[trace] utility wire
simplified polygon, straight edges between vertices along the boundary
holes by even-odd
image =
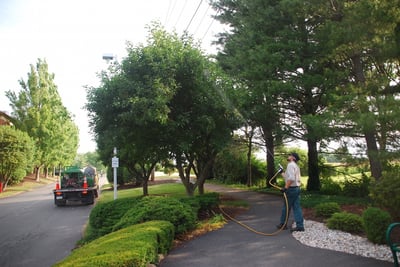
[[[166,27],[169,22],[170,18],[174,11],[176,4],[176,2],[179,0],[174,0],[173,2],[172,9],[171,6],[172,0],[170,0],[168,9],[166,18],[164,26],[165,25]]]
[[[201,0],[199,4],[196,9],[196,10],[193,15],[185,30],[186,33],[191,24],[199,9],[203,1],[204,0]]]
[[[186,6],[188,0],[185,0],[185,2],[182,9],[181,10],[177,20],[174,26],[175,29],[177,25],[180,20],[181,17]]]
[[[200,27],[202,25],[205,18],[207,14],[210,7],[210,5],[207,5],[207,8],[204,13],[201,19],[201,20],[193,34],[196,34]]]

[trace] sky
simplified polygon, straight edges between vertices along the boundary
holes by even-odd
[[[73,116],[80,132],[80,143],[78,152],[83,153],[96,150],[96,146],[89,128],[87,112],[83,108],[86,102],[86,91],[85,86],[97,86],[99,82],[98,73],[107,68],[107,62],[101,58],[105,54],[113,54],[120,62],[126,55],[126,40],[136,45],[145,44],[148,33],[146,27],[153,21],[158,21],[170,32],[175,31],[180,35],[186,30],[197,40],[201,42],[202,49],[209,54],[215,54],[217,50],[211,42],[216,40],[215,35],[223,31],[223,27],[211,17],[215,12],[208,4],[208,0],[111,0],[0,0],[0,110],[10,114],[12,110],[5,92],[9,90],[17,92],[20,90],[19,79],[27,80],[31,64],[35,65],[38,58],[47,60],[49,72],[55,74],[55,82],[64,105]]]

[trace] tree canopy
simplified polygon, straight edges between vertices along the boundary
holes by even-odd
[[[282,141],[303,140],[307,142],[309,179],[306,187],[310,190],[319,190],[318,147],[322,147],[331,140],[341,140],[345,138],[365,137],[365,153],[369,157],[372,174],[377,179],[381,176],[382,160],[381,153],[389,147],[384,142],[392,138],[398,130],[398,125],[387,123],[385,127],[378,120],[387,122],[394,113],[393,108],[384,109],[385,103],[394,105],[398,98],[392,94],[398,94],[399,77],[397,41],[400,16],[397,1],[305,1],[301,0],[285,1],[254,0],[224,1],[211,1],[213,6],[218,12],[217,19],[230,27],[228,31],[220,34],[218,42],[222,47],[217,58],[222,67],[228,72],[238,78],[247,97],[242,103],[245,110],[252,111],[243,115],[263,130],[267,149],[273,154],[274,146]],[[273,172],[273,156],[268,161],[269,177]]]
[[[139,175],[143,181],[143,193],[147,195],[147,182],[152,170],[158,162],[166,162],[173,159],[189,195],[192,195],[198,185],[202,189],[203,182],[210,174],[213,159],[218,151],[231,136],[232,126],[229,109],[223,99],[227,86],[227,80],[217,68],[215,63],[205,56],[188,35],[168,34],[160,25],[154,24],[149,29],[149,37],[146,45],[128,46],[128,56],[110,73],[103,73],[101,86],[97,88],[89,88],[87,108],[90,116],[91,126],[95,135],[101,157],[104,163],[110,162],[112,147],[118,147],[120,162],[125,165],[132,174]],[[194,184],[189,180],[192,169],[198,178]]]
[[[1,126],[0,129],[0,183],[4,183],[3,184],[4,191],[8,184],[18,183],[24,178],[32,163],[32,158],[34,151],[34,146],[33,142],[29,136],[24,132],[17,129],[11,126]]]
[[[36,174],[36,179],[39,180],[39,174],[42,167],[47,167],[70,164],[75,157],[78,146],[78,128],[73,122],[72,117],[63,105],[54,82],[54,74],[50,74],[48,70],[48,66],[45,60],[38,59],[36,66],[31,65],[27,81],[20,79],[21,90],[18,92],[9,90],[6,94],[10,101],[13,110],[12,115],[17,119],[16,127],[27,133],[31,137],[34,142],[35,148],[33,157]]]

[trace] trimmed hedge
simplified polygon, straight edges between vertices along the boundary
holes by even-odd
[[[351,233],[359,233],[363,232],[363,222],[361,216],[354,214],[345,212],[341,212],[339,213],[334,213],[331,218],[330,217],[327,221],[327,227],[331,229],[335,229]]]
[[[315,206],[315,211],[316,215],[320,217],[327,218],[331,217],[333,214],[341,211],[341,209],[338,203],[334,202],[325,202],[327,203],[322,203]]]
[[[184,203],[173,197],[153,196],[148,197],[143,197],[139,203],[125,213],[119,221],[119,222],[114,225],[113,230],[114,231],[127,227],[131,225],[147,221],[156,220],[163,220],[170,221],[175,227],[175,232],[179,234],[194,228],[196,223],[197,215],[190,205]]]
[[[386,236],[385,236],[387,228],[390,224],[392,220],[390,214],[387,212],[378,208],[370,207],[364,211],[362,215],[364,226],[367,236],[368,240],[374,243],[381,244],[386,244]]]
[[[141,197],[137,197],[133,198],[124,198],[104,203],[100,203],[95,206],[92,210],[89,217],[90,235],[85,237],[85,242],[90,241],[107,234],[112,232],[114,226],[126,212],[137,204],[141,199]]]
[[[174,227],[170,222],[164,221],[151,221],[144,223],[131,226],[104,236],[73,251],[68,257],[54,265],[62,267],[77,267],[81,266],[90,267],[128,266],[145,267],[150,263],[158,263],[158,255],[167,253],[171,247],[174,237]]]

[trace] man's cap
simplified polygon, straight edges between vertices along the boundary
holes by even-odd
[[[289,155],[293,156],[295,158],[296,162],[300,160],[300,159],[299,155],[295,152],[291,152]]]

